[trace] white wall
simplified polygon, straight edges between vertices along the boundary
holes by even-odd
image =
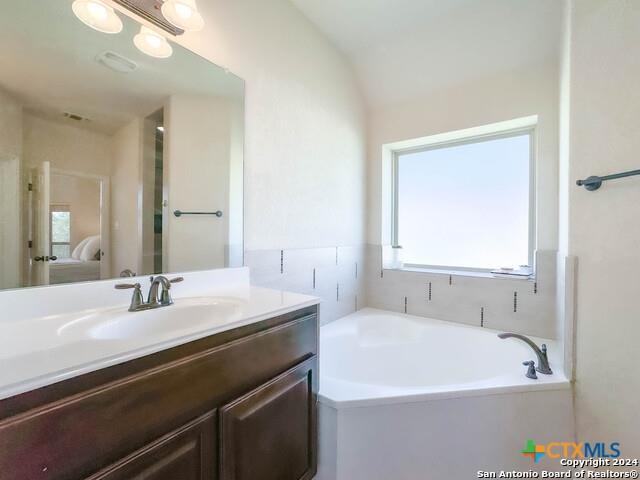
[[[224,0],[198,2],[207,26],[203,31],[186,35],[177,41],[219,65],[225,66],[246,81],[245,124],[245,249],[286,248],[360,244],[364,241],[365,179],[363,103],[349,63],[287,0],[239,0],[231,2]]]
[[[640,304],[637,300],[640,289],[640,182],[637,177],[610,182],[597,191],[589,192],[573,183],[576,179],[638,168],[640,145],[637,114],[640,110],[640,92],[638,88],[640,65],[636,52],[640,43],[640,2],[620,0],[573,0],[571,22],[569,163],[562,187],[568,191],[569,205],[568,251],[578,257],[576,329],[576,403],[578,438],[620,442],[623,458],[640,457],[640,431],[637,418],[638,396],[640,389],[638,342],[640,335]]]
[[[135,272],[141,272],[140,241],[138,218],[139,205],[141,201],[138,197],[140,188],[140,169],[142,153],[142,131],[141,120],[136,119],[117,131],[112,138],[112,143],[109,150],[112,154],[111,239],[111,271],[113,276],[118,276],[121,271],[129,269]]]

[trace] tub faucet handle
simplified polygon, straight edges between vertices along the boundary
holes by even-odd
[[[523,365],[528,367],[527,371],[526,376],[527,377],[531,379],[536,379],[538,378],[536,372],[535,362],[532,360],[524,362],[523,361]]]

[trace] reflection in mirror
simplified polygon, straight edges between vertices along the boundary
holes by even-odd
[[[122,14],[123,31],[110,36],[87,27],[74,16],[70,0],[23,0],[5,5],[0,20],[0,244],[0,289],[96,280],[123,276],[197,270],[242,265],[243,237],[243,122],[244,86],[242,80],[174,43],[172,56],[164,59],[153,58],[136,49],[133,40],[141,25]]]

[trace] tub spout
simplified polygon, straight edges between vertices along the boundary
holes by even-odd
[[[539,373],[546,374],[551,374],[553,373],[549,365],[547,354],[547,348],[545,344],[542,344],[541,349],[530,339],[526,336],[514,333],[502,333],[497,336],[502,339],[511,338],[515,338],[520,340],[526,343],[531,347],[538,358],[538,365],[536,369]]]

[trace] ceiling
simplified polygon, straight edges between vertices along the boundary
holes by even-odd
[[[333,43],[349,57],[354,66],[371,108],[427,96],[452,86],[468,83],[476,79],[557,61],[561,33],[563,1],[556,0],[291,0]]]
[[[103,34],[87,27],[76,18],[71,9],[72,0],[21,0],[17,2],[5,2],[0,17],[0,87],[18,99],[27,111],[62,122],[74,122],[63,118],[62,113],[69,112],[87,118],[91,121],[81,123],[83,127],[109,135],[134,118],[149,115],[158,109],[171,94],[189,94],[243,98],[244,84],[242,80],[182,47],[174,44],[174,55],[168,59],[154,59],[137,50],[132,40],[140,27],[138,23],[124,15],[120,15],[124,23],[124,31],[116,35]],[[114,52],[137,64],[135,71],[125,74],[107,68],[96,61],[96,57],[107,51]]]

